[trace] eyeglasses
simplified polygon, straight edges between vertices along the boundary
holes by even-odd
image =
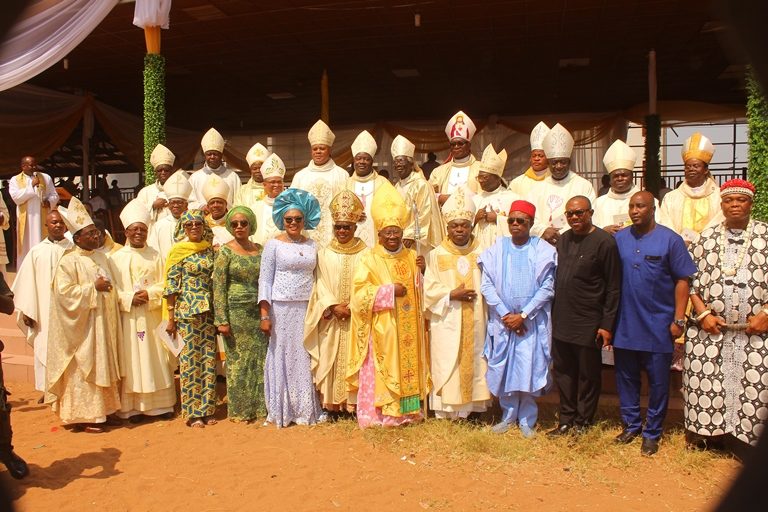
[[[508,217],[507,221],[509,225],[515,224],[524,225],[528,222],[526,218],[518,217]]]
[[[589,210],[585,209],[579,209],[577,210],[569,210],[565,211],[565,216],[568,217],[580,217],[584,215]]]
[[[248,227],[249,225],[249,221],[247,220],[234,220],[230,222],[230,223],[233,228],[244,227]]]
[[[402,231],[398,230],[394,230],[390,231],[380,231],[378,234],[384,238],[398,238],[402,236]]]
[[[335,230],[351,230],[355,227],[354,225],[334,224],[334,226],[333,226]]]
[[[184,229],[185,228],[202,227],[203,223],[200,221],[188,221],[183,224]]]
[[[450,147],[459,147],[463,146],[467,144],[467,141],[462,140],[458,140],[456,141],[451,141],[450,143]]]
[[[296,224],[303,222],[304,218],[302,216],[298,216],[294,217],[287,216],[285,217],[284,218],[284,223],[289,224],[298,223]]]

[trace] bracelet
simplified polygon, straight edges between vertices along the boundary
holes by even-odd
[[[263,316],[259,319],[262,321],[266,320],[270,320],[270,318],[267,314],[267,316]]]
[[[767,315],[768,315],[768,307],[764,307],[763,309],[762,307],[762,312]]]
[[[704,318],[712,313],[711,309],[706,309],[696,317],[696,321],[699,322]]]
[[[166,310],[167,309],[169,311],[173,311],[175,308],[175,306],[167,306]]]

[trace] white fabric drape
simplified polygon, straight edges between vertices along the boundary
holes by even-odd
[[[0,44],[0,91],[8,89],[29,80],[65,57],[96,28],[118,2],[118,0],[38,0],[31,3],[25,10]]]
[[[138,27],[143,28],[154,26],[159,26],[164,29],[169,29],[169,15],[171,7],[171,0],[136,0],[135,5],[133,24]]]

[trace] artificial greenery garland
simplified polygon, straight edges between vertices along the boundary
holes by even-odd
[[[748,95],[747,105],[748,135],[749,150],[748,155],[748,179],[757,188],[752,213],[753,217],[764,221],[768,220],[768,103],[751,69],[746,76]]]
[[[661,176],[660,153],[661,133],[661,123],[659,115],[653,114],[645,116],[645,124],[646,130],[645,139],[645,178],[644,183],[645,189],[651,192],[657,199],[659,195],[659,191],[663,186],[663,182]]]
[[[156,178],[154,170],[150,162],[150,155],[157,144],[165,143],[165,58],[160,54],[150,54],[145,54],[144,63],[144,184],[153,184]]]

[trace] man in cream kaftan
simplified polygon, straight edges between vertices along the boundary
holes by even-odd
[[[150,162],[154,170],[156,177],[156,181],[143,187],[139,192],[136,197],[150,214],[150,226],[170,214],[168,207],[168,198],[164,186],[170,176],[174,174],[173,167],[175,160],[175,156],[168,148],[159,143],[153,150],[150,156]]]

